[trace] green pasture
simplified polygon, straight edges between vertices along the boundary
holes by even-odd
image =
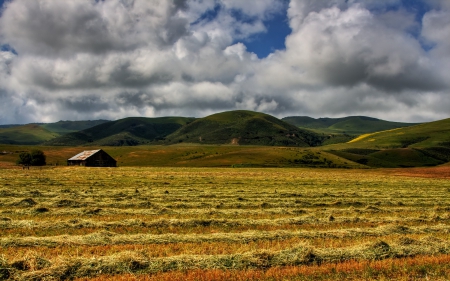
[[[18,146],[0,145],[0,152],[6,152],[0,155],[0,163],[9,166],[14,165],[20,152],[36,149],[43,150],[47,158],[47,165],[66,165],[66,160],[84,150],[92,150],[101,148],[117,160],[119,166],[145,166],[168,167],[283,167],[356,168],[360,168],[365,166],[345,159],[324,151],[311,149],[297,148],[249,146],[181,144],[168,146],[153,146],[91,147],[25,146]]]

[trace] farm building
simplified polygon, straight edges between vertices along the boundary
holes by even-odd
[[[101,150],[94,150],[84,151],[67,160],[67,166],[75,166],[98,167],[116,167],[117,161],[104,151],[100,149]]]

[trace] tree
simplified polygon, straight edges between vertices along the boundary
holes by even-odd
[[[19,154],[19,159],[17,160],[17,164],[27,166],[42,166],[46,165],[46,157],[43,151],[39,150],[34,150],[30,152],[32,153],[27,152],[23,152]]]
[[[46,157],[43,151],[39,150],[33,150],[31,153],[31,165],[34,166],[45,166],[46,164]]]
[[[31,154],[28,152],[23,152],[19,154],[19,159],[17,160],[17,164],[27,166],[31,165],[31,159],[32,161]]]

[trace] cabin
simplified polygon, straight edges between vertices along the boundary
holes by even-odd
[[[100,149],[98,150],[94,150],[84,151],[78,154],[67,160],[67,166],[75,166],[98,167],[117,167],[117,161],[104,151]]]

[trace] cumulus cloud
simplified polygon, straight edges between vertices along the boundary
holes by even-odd
[[[384,90],[397,92],[404,89],[434,90],[442,87],[442,82],[435,78],[433,68],[419,42],[403,31],[392,28],[379,21],[366,9],[359,6],[353,6],[344,11],[336,7],[322,10],[318,13],[312,13],[306,18],[298,31],[287,39],[288,50],[285,55],[298,66],[302,66],[302,70],[306,72],[305,78],[310,81],[324,82],[325,84],[338,86],[345,85],[351,86],[360,83],[365,83]]]
[[[68,119],[122,118],[128,116],[160,116],[169,115],[200,116],[224,110],[247,109],[266,112],[282,117],[288,115],[332,116],[365,115],[405,121],[420,121],[447,117],[449,85],[450,47],[450,5],[445,0],[423,0],[429,9],[422,15],[403,5],[401,0],[289,0],[240,1],[236,0],[110,0],[106,1],[86,0],[13,0],[5,3],[0,20],[0,44],[13,47],[0,52],[0,123],[47,122]],[[268,31],[267,21],[286,11],[292,32],[286,38],[286,49],[275,51],[266,58],[260,59],[241,42]]]
[[[50,56],[69,56],[80,53],[87,53],[102,54],[112,51],[121,51],[132,50],[144,46],[150,46],[154,48],[160,48],[171,45],[188,32],[188,21],[180,15],[179,10],[185,8],[185,1],[117,1],[69,0],[65,1],[45,0],[30,1],[16,0],[6,4],[5,12],[1,18],[1,31],[5,41],[9,42],[19,53]]]

